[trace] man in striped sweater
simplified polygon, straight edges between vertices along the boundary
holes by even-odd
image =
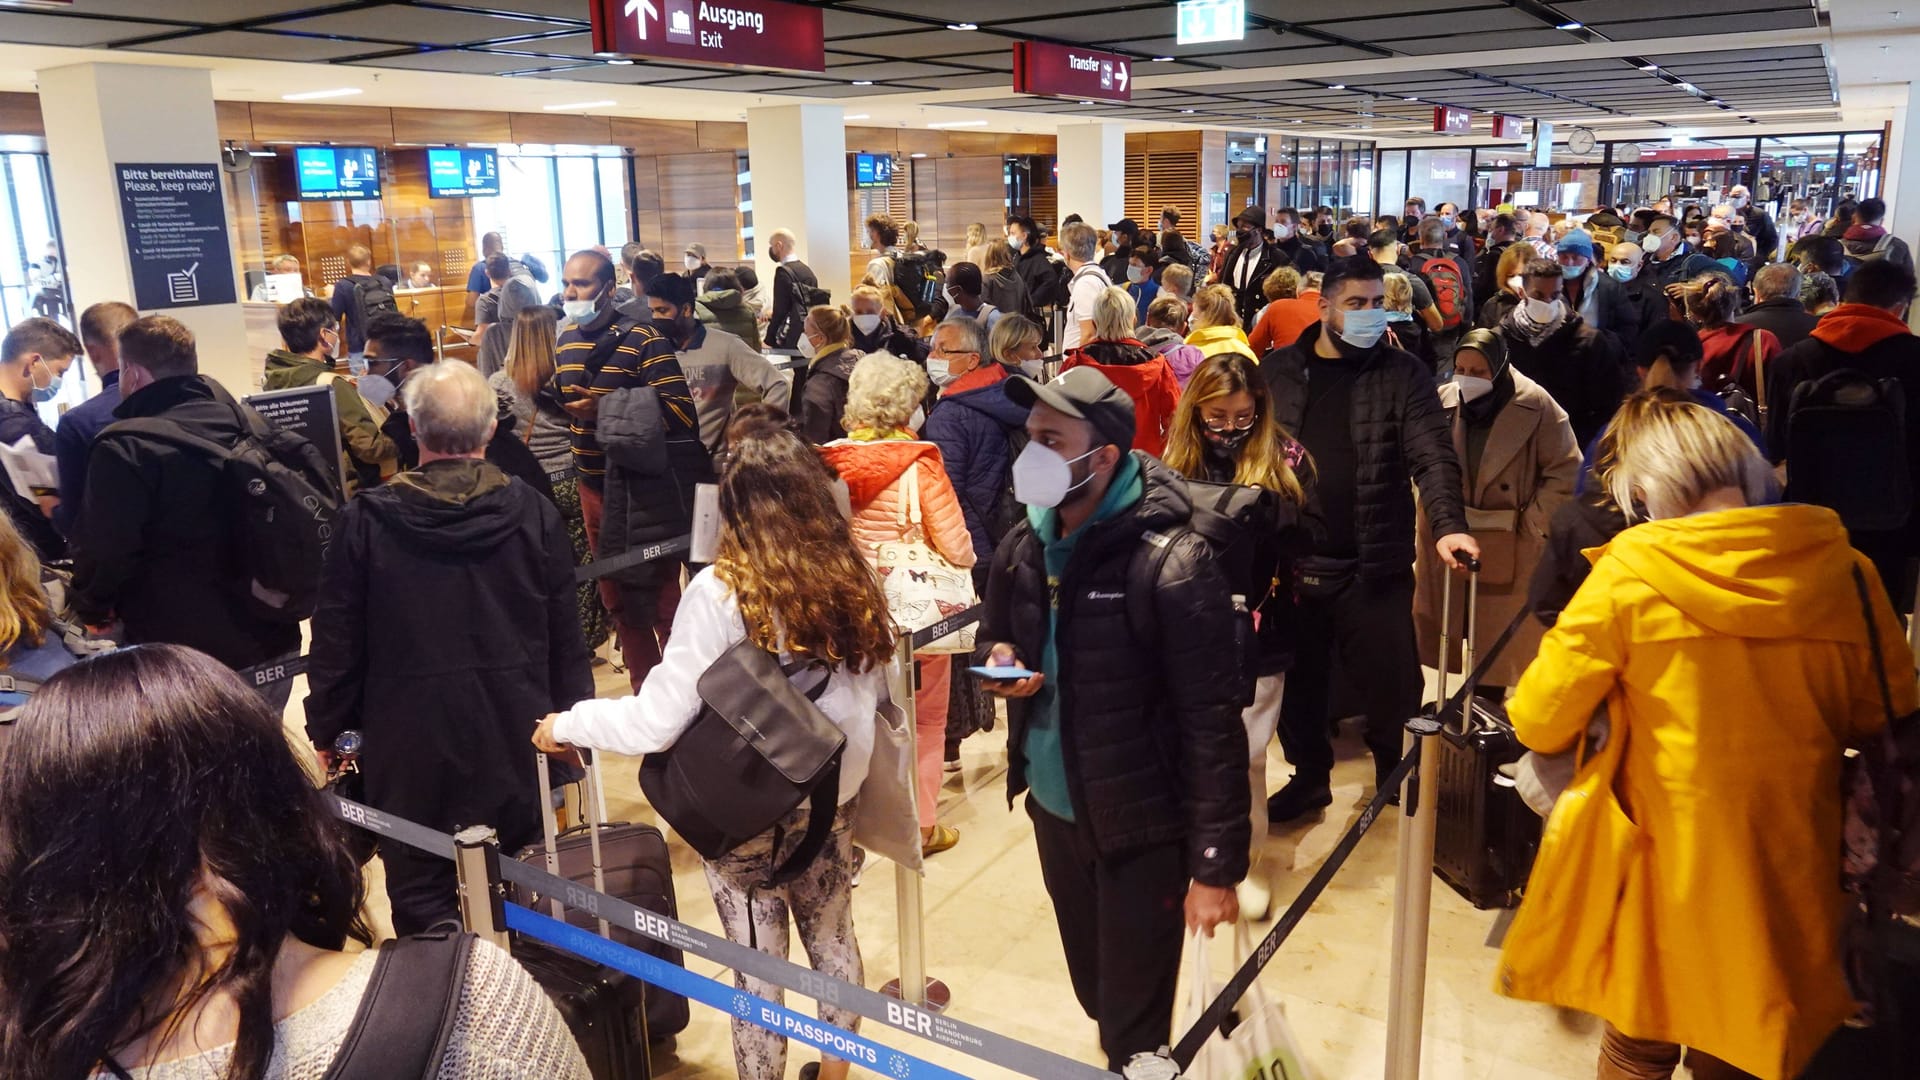
[[[584,250],[571,255],[563,270],[563,299],[567,323],[557,340],[556,379],[562,404],[572,416],[570,435],[588,541],[597,559],[618,553],[602,551],[602,532],[608,531],[609,465],[596,431],[600,402],[615,391],[653,387],[669,446],[690,443],[703,463],[695,405],[672,343],[649,322],[639,322],[617,310],[614,300],[614,264],[602,251]],[[613,617],[630,681],[635,691],[658,660],[678,602],[678,561],[658,559],[599,579],[601,599]],[[642,476],[616,468],[612,482],[626,486],[613,494],[624,520],[613,523],[628,543],[666,539],[685,534],[690,527],[692,466],[655,476]]]

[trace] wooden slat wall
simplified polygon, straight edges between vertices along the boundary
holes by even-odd
[[[941,217],[940,206],[942,188],[941,161],[930,158],[909,160],[911,175],[911,188],[909,194],[911,209],[908,217],[919,225],[921,245],[932,248],[943,246],[939,242]]]
[[[650,156],[697,152],[701,149],[697,123],[692,121],[670,121],[615,117],[611,119],[611,144],[633,149],[637,155]]]
[[[611,118],[559,113],[510,113],[509,118],[513,143],[588,145],[592,146],[611,145]]]
[[[937,241],[930,238],[926,220],[921,221],[923,242],[948,252],[950,265],[964,258],[967,225],[978,222],[985,225],[989,234],[997,234],[1002,227],[1006,211],[1005,165],[1002,157],[997,154],[989,157],[959,157],[934,161],[938,185],[937,212]]]
[[[474,110],[396,108],[391,110],[394,139],[399,142],[430,143],[499,143],[512,141],[513,129],[509,114]]]
[[[1129,136],[1129,143],[1142,147],[1138,152],[1130,147],[1126,159],[1126,194],[1124,203],[1128,216],[1149,230],[1156,227],[1161,210],[1170,207],[1180,212],[1183,222],[1199,222],[1203,201],[1201,192],[1202,152],[1198,145],[1198,133],[1173,132],[1169,133],[1147,133],[1147,137],[1134,144],[1135,136]],[[1194,135],[1193,148],[1155,149],[1153,135]],[[1191,240],[1193,232],[1182,230]]]
[[[697,153],[653,158],[658,205],[660,249],[669,269],[675,269],[687,244],[697,242],[706,245],[710,262],[716,265],[740,263],[740,223],[736,158],[733,153]],[[645,186],[645,172],[641,172],[639,184]],[[636,159],[638,169],[644,159]]]
[[[385,146],[394,141],[391,109],[287,103],[256,103],[249,108],[254,141],[263,142],[335,142]]]
[[[44,137],[44,124],[37,93],[0,93],[0,135]]]

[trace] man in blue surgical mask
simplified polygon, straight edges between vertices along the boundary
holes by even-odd
[[[1026,792],[1044,883],[1053,902],[1074,994],[1097,1028],[1110,1071],[1168,1043],[1181,950],[1186,932],[1234,924],[1239,914],[1234,887],[1246,874],[1251,837],[1243,707],[1252,697],[1251,681],[1234,643],[1238,619],[1228,584],[1206,543],[1190,526],[1191,505],[1183,479],[1150,454],[1128,451],[1136,433],[1133,401],[1098,370],[1081,366],[1044,385],[1019,374],[1006,379],[1006,399],[1027,411],[1027,445],[1012,466],[1014,494],[1027,509],[992,559],[977,647],[986,666],[1019,669],[984,685],[1008,700],[1009,797]]]
[[[55,435],[36,410],[34,403],[50,399],[59,386],[62,375],[83,346],[79,339],[60,323],[40,316],[21,320],[6,335],[0,347],[0,441],[12,447],[27,439],[32,449],[51,457],[55,448]],[[66,543],[49,520],[59,503],[58,486],[35,487],[30,498],[8,483],[0,504],[43,562],[65,557]]]
[[[1429,366],[1414,356],[1385,344],[1384,269],[1369,258],[1338,260],[1325,272],[1320,302],[1322,322],[1306,329],[1292,346],[1268,354],[1259,365],[1272,393],[1274,417],[1313,457],[1327,533],[1300,567],[1294,590],[1300,601],[1297,658],[1288,680],[1279,728],[1283,749],[1296,770],[1290,782],[1267,803],[1274,824],[1305,817],[1330,805],[1333,755],[1328,723],[1332,668],[1336,648],[1343,668],[1365,692],[1366,742],[1373,753],[1376,785],[1384,782],[1400,761],[1403,723],[1419,708],[1422,682],[1412,623],[1416,483],[1444,563],[1457,570],[1480,552],[1464,521],[1460,464]]]

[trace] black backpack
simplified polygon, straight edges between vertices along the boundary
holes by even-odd
[[[1015,495],[1011,467],[984,524],[991,540],[996,547],[1021,521],[1026,520],[1026,508]],[[1016,425],[1006,428],[1009,467],[1018,458],[1031,439],[1024,426]]]
[[[1833,508],[1849,530],[1886,531],[1905,527],[1911,514],[1913,499],[1905,424],[1904,388],[1896,378],[1874,379],[1857,370],[1840,369],[1795,387],[1788,408],[1788,500]]]
[[[247,406],[232,403],[243,432],[232,445],[223,444],[164,417],[138,418],[115,423],[102,436],[135,434],[201,455],[220,472],[218,487],[223,504],[217,511],[227,516],[242,572],[234,584],[251,615],[266,621],[296,623],[312,616],[317,602],[323,564],[342,498],[325,455],[304,437],[272,425]]]
[[[363,277],[357,275],[347,279],[353,288],[359,317],[359,326],[364,329],[375,315],[387,312],[398,314],[397,300],[390,284],[378,275]]]
[[[370,981],[348,1030],[323,1080],[372,1080],[379,1077],[437,1076],[455,1025],[475,935],[439,930],[382,943]]]
[[[943,305],[942,279],[927,251],[899,253],[893,260],[892,282],[912,302],[914,318],[933,317]]]

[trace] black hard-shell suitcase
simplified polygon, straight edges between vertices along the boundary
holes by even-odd
[[[595,1080],[645,1080],[652,1075],[648,1043],[683,1029],[687,1022],[687,1002],[616,969],[594,963],[525,936],[515,936],[511,951],[548,993],[579,1042]],[[551,801],[541,800],[546,841],[517,853],[522,861],[646,908],[677,918],[664,840],[652,825],[606,824],[601,807],[598,762],[589,765],[581,804],[587,826],[569,830],[564,840],[557,833]],[[679,964],[680,952],[612,926],[603,930],[615,940]],[[553,901],[510,884],[508,899],[543,911]],[[554,914],[583,929],[599,928],[599,922],[582,911],[564,909]],[[546,756],[538,757],[540,790],[550,791]],[[661,1013],[670,1031],[653,1032],[649,1024],[656,1010]],[[589,829],[598,830],[598,866]]]
[[[1469,691],[1461,707],[1466,719],[1450,714],[1434,746],[1438,788],[1434,864],[1435,874],[1480,909],[1517,906],[1539,845],[1542,823],[1498,770],[1524,754],[1501,702]],[[1461,667],[1474,685],[1479,678],[1473,646],[1478,579],[1477,567],[1468,578]],[[1443,582],[1443,607],[1441,625],[1439,702],[1447,702],[1451,582]],[[1493,650],[1495,655],[1511,636],[1509,632]],[[1430,715],[1440,705],[1428,705]]]

